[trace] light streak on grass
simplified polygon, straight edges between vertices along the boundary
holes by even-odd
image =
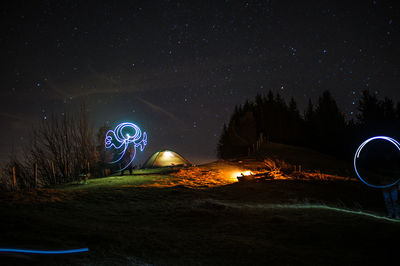
[[[326,210],[344,213],[363,216],[392,222],[400,223],[400,220],[390,218],[367,212],[351,210],[337,207],[333,207],[325,205],[319,204],[247,204],[229,203],[217,201],[213,201],[217,204],[225,205],[225,206],[233,208],[238,208],[261,209],[313,209]]]
[[[370,217],[377,219],[388,220],[386,221],[396,222],[400,222],[400,220],[392,219],[384,216],[380,216],[375,214],[361,211],[357,211],[346,209],[335,207],[328,206],[324,205],[283,205],[279,207],[276,208],[296,209],[323,209],[328,210],[345,213]]]

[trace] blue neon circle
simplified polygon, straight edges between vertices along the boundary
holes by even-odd
[[[355,154],[354,159],[354,168],[357,175],[360,180],[365,184],[371,187],[376,188],[386,188],[391,187],[399,183],[400,179],[400,178],[396,181],[393,183],[388,185],[384,185],[378,186],[370,184],[363,179],[360,175],[357,169],[356,162],[360,155],[361,151],[365,145],[371,141],[379,139],[388,141],[395,145],[398,150],[400,151],[400,143],[396,140],[392,138],[385,136],[377,136],[368,139],[361,144],[358,148]]]

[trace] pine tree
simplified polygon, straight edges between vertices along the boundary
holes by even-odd
[[[219,139],[219,141],[217,145],[217,157],[221,159],[222,158],[226,158],[226,151],[230,145],[229,140],[228,130],[226,125],[224,122],[222,133]]]
[[[340,139],[344,138],[345,130],[345,121],[344,116],[337,106],[336,102],[332,96],[328,91],[324,91],[322,95],[318,98],[318,104],[315,110],[314,117],[314,125],[315,135],[314,148],[324,152],[333,153],[338,153],[338,148],[341,144],[340,143]]]
[[[358,104],[358,109],[359,113],[357,117],[361,125],[376,125],[384,116],[384,111],[382,105],[378,100],[376,95],[372,95],[368,90],[364,90],[366,91],[363,91],[362,96],[359,101]]]
[[[310,122],[313,121],[314,115],[314,106],[310,98],[309,99],[308,104],[306,110],[304,114],[304,118],[306,122]]]

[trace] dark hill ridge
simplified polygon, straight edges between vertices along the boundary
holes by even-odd
[[[337,158],[308,148],[289,145],[271,142],[260,144],[260,147],[257,152],[257,157],[283,160],[289,164],[298,166],[301,165],[303,169],[316,171],[319,170],[325,173],[341,175],[342,176],[354,176],[355,178],[352,161],[341,160]]]

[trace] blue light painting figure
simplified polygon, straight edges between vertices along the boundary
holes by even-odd
[[[361,152],[365,145],[372,141],[377,140],[385,140],[391,143],[396,147],[399,152],[400,150],[400,143],[396,140],[392,138],[385,136],[377,136],[368,139],[361,144],[357,150],[355,154],[353,164],[354,162],[354,167],[356,174],[361,181],[368,186],[375,188],[381,188],[383,193],[384,200],[387,211],[388,217],[391,218],[400,219],[400,207],[398,201],[398,192],[400,177],[397,180],[390,184],[382,185],[374,185],[369,183],[363,178],[361,176],[357,168],[357,160],[359,157]]]
[[[136,148],[139,147],[142,152],[147,144],[147,133],[145,132],[142,133],[141,129],[136,125],[127,121],[116,126],[114,130],[110,130],[106,133],[105,142],[105,149],[114,149],[117,153],[116,159],[109,163],[114,163],[121,162],[121,171],[122,171],[129,167],[132,163],[136,155]],[[130,155],[130,159],[126,160],[126,154],[129,149],[128,155]]]

